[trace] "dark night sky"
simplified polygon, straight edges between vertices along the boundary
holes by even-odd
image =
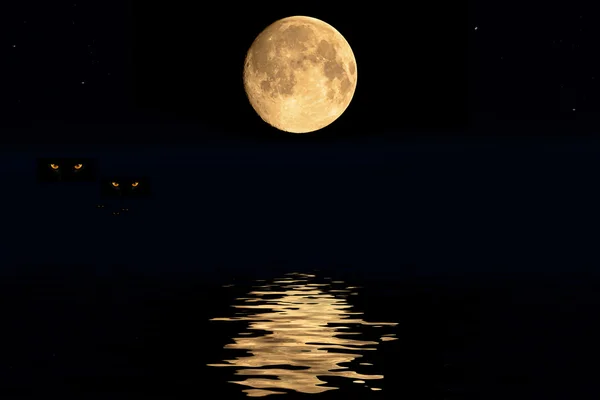
[[[553,260],[568,258],[576,247],[581,260],[590,235],[578,234],[591,227],[598,145],[599,73],[597,10],[590,5],[526,6],[490,0],[460,5],[405,4],[333,9],[315,5],[266,7],[255,3],[196,5],[186,2],[77,1],[65,2],[19,1],[3,14],[1,95],[3,156],[6,160],[3,199],[14,234],[9,260],[58,260],[124,262],[156,260],[186,264],[196,257],[239,259],[354,259],[415,262],[451,257],[465,261],[500,263],[524,252],[524,261],[551,247]],[[302,135],[285,134],[269,127],[255,114],[244,95],[241,78],[244,54],[258,33],[271,22],[290,15],[311,15],[332,24],[348,39],[358,61],[358,87],[352,103],[340,119],[320,132]],[[35,156],[58,154],[98,156],[102,171],[137,170],[154,178],[156,195],[128,220],[115,221],[95,213],[94,187],[86,194],[64,191],[45,192],[34,184],[33,165]]]
[[[9,34],[4,50],[10,65],[4,76],[9,89],[3,97],[10,125],[14,127],[28,126],[31,122],[64,124],[81,123],[101,125],[113,122],[117,124],[194,124],[197,128],[193,138],[184,133],[180,140],[185,143],[209,137],[278,140],[294,136],[279,133],[262,122],[250,107],[243,91],[241,75],[245,53],[258,33],[273,21],[289,15],[308,14],[327,21],[343,33],[352,46],[358,61],[361,79],[351,107],[338,122],[320,133],[286,140],[320,141],[325,138],[408,133],[418,130],[446,132],[450,129],[464,129],[467,125],[467,45],[466,14],[448,8],[458,19],[451,22],[442,16],[421,15],[425,10],[416,6],[405,7],[403,14],[388,20],[379,9],[342,11],[312,5],[258,9],[249,4],[233,11],[226,6],[209,11],[182,2],[167,6],[142,2],[68,2],[49,4],[25,1],[11,14]],[[115,141],[139,143],[140,138],[124,129]],[[87,136],[80,141],[94,141]]]
[[[434,13],[425,5],[403,5],[398,11],[386,13],[381,6],[340,11],[310,4],[257,9],[251,4],[237,6],[234,13],[228,5],[208,10],[181,2],[169,6],[127,1],[56,2],[24,1],[15,3],[5,14],[6,33],[3,37],[3,124],[9,127],[29,127],[32,123],[57,125],[55,134],[61,135],[61,124],[176,124],[187,123],[197,125],[195,137],[183,134],[182,143],[207,137],[235,137],[277,140],[287,137],[266,126],[248,105],[241,83],[241,70],[245,53],[255,36],[272,21],[289,15],[308,14],[328,21],[345,35],[352,46],[360,67],[360,82],[352,105],[339,121],[318,134],[318,139],[381,135],[395,139],[421,137],[426,133],[444,135],[460,133],[484,136],[501,125],[501,134],[545,134],[544,128],[555,127],[561,134],[588,133],[597,128],[598,92],[598,72],[596,10],[590,2],[574,5],[515,6],[508,2],[470,2],[468,6],[437,6]],[[123,129],[115,141],[139,143],[140,138]],[[85,137],[79,140],[93,142],[100,139]],[[42,135],[34,129],[26,134]],[[531,124],[541,128],[532,133]],[[18,140],[10,136],[5,141]]]

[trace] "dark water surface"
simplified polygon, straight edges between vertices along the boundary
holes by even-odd
[[[100,399],[159,398],[168,399],[221,396],[231,398],[409,398],[414,399],[509,398],[533,398],[558,399],[576,393],[580,400],[598,392],[592,370],[596,352],[597,280],[591,272],[574,272],[567,276],[530,279],[498,276],[494,279],[419,275],[416,271],[377,276],[377,268],[333,267],[307,268],[272,266],[251,270],[222,266],[205,269],[202,273],[179,270],[150,275],[124,265],[101,271],[90,266],[38,265],[3,274],[1,297],[3,332],[0,388],[4,399],[58,395],[64,398],[96,398]]]
[[[204,276],[182,270],[151,276],[123,266],[101,271],[90,266],[38,265],[24,266],[3,275],[2,284],[2,310],[4,331],[1,390],[7,398],[31,395],[57,395],[84,398],[176,398],[205,397],[209,393],[235,398],[269,396],[286,393],[286,397],[338,398],[359,395],[363,398],[392,398],[403,393],[422,398],[441,396],[448,386],[445,379],[464,390],[464,381],[449,375],[450,351],[455,344],[448,334],[454,323],[470,343],[476,338],[466,323],[450,317],[476,305],[463,298],[462,310],[444,311],[454,300],[435,305],[435,298],[425,289],[408,289],[408,282],[359,282],[360,277],[311,268],[299,272],[276,266],[252,271],[222,267],[206,271]]]

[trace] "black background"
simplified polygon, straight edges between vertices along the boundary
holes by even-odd
[[[212,3],[210,7],[183,2],[165,4],[142,2],[90,2],[64,3],[61,10],[57,5],[20,3],[19,12],[28,19],[25,25],[18,17],[10,20],[16,31],[36,23],[35,32],[27,31],[24,38],[12,33],[21,41],[9,63],[8,92],[3,97],[10,107],[6,108],[9,127],[56,125],[52,140],[68,137],[67,141],[94,142],[108,136],[107,142],[173,141],[191,142],[213,137],[269,140],[322,141],[339,138],[387,135],[394,140],[422,132],[448,133],[466,129],[468,124],[467,77],[468,39],[466,6],[438,6],[433,14],[426,5],[400,5],[397,10],[386,12],[388,5],[366,7],[343,5],[335,6],[308,3],[296,6],[279,3],[271,5]],[[359,74],[358,86],[352,104],[338,121],[320,132],[297,136],[278,132],[263,122],[250,106],[243,90],[242,70],[245,54],[255,37],[270,23],[289,15],[310,15],[324,20],[338,29],[350,43],[356,56]],[[169,138],[159,138],[124,128],[122,124],[194,125],[191,133],[170,132]],[[95,125],[117,124],[118,129],[108,127],[93,137],[77,132],[68,133],[74,124]],[[26,46],[35,46],[35,52],[13,57],[16,52],[26,52]],[[45,137],[34,129],[29,134]]]
[[[91,1],[77,2],[60,1],[50,4],[39,1],[5,2],[3,20],[8,32],[3,38],[3,109],[4,142],[22,142],[31,136],[35,141],[96,142],[139,144],[143,142],[197,142],[207,138],[306,142],[375,136],[399,143],[430,138],[463,138],[514,137],[523,142],[529,137],[554,137],[593,136],[598,129],[598,59],[595,45],[598,32],[593,3],[573,3],[567,7],[494,1],[453,4],[374,4],[354,6],[306,3],[269,5],[214,3],[209,6],[175,1],[166,5],[143,2]],[[317,133],[297,136],[278,132],[258,118],[245,97],[241,77],[244,55],[257,34],[269,24],[284,16],[305,14],[321,18],[341,31],[353,48],[359,67],[358,87],[350,107],[336,123]],[[168,136],[144,133],[144,127],[159,125],[171,128]]]
[[[207,319],[224,314],[233,300],[218,285],[318,267],[365,289],[355,303],[375,318],[401,321],[399,339],[377,355],[387,374],[383,398],[464,398],[477,392],[489,398],[580,398],[596,389],[589,367],[597,353],[595,319],[598,302],[597,252],[599,147],[598,138],[598,21],[594,3],[545,4],[498,1],[304,4],[90,1],[18,1],[2,3],[0,114],[2,231],[2,312],[6,315],[7,355],[0,363],[0,384],[22,394],[27,387],[57,393],[107,390],[111,395],[154,394],[160,389],[170,398],[206,395],[205,387],[216,385],[239,395],[239,388],[220,383],[230,378],[198,369],[202,363],[217,362],[231,333],[212,329]],[[245,97],[241,80],[244,55],[259,31],[277,19],[292,15],[309,15],[325,20],[345,35],[357,58],[358,84],[352,104],[338,120],[320,132],[298,135],[277,132],[258,117]],[[127,175],[152,178],[152,197],[133,204],[126,219],[98,210],[98,185],[43,187],[35,184],[35,158],[58,157],[96,157],[101,177]]]

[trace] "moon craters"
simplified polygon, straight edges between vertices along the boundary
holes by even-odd
[[[273,29],[268,29],[262,33],[253,45],[253,50],[251,55],[253,72],[258,75],[262,75],[263,79],[260,85],[261,89],[271,96],[290,96],[294,94],[294,87],[297,83],[293,70],[302,67],[304,60],[316,62],[316,57],[306,54],[307,47],[306,42],[315,36],[313,30],[307,25],[289,25],[281,32],[277,32]],[[301,54],[301,59],[297,56]]]
[[[296,133],[310,132],[328,125],[342,114],[352,99],[356,85],[356,64],[351,48],[339,32],[329,25],[316,19],[308,17],[296,16],[277,21],[265,29],[256,39],[247,54],[244,71],[244,86],[251,104],[263,120],[280,129]]]
[[[340,80],[344,78],[345,74],[343,63],[337,60],[337,53],[334,46],[325,40],[321,40],[318,45],[317,49],[317,53],[325,60],[324,65],[324,72],[325,76],[331,80],[335,79],[336,77]]]
[[[314,32],[309,26],[305,25],[290,25],[280,34],[280,38],[277,41],[276,46],[283,44],[287,49],[298,52],[304,52],[307,48],[305,42],[311,40],[314,36]]]

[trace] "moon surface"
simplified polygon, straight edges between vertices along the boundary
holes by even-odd
[[[325,22],[311,17],[301,16],[293,16],[276,21],[259,34],[252,44],[246,56],[243,75],[244,88],[252,107],[265,122],[280,130],[293,133],[304,133],[316,131],[329,125],[339,118],[349,105],[353,97],[357,83],[357,67],[355,57],[349,44],[337,30]]]

